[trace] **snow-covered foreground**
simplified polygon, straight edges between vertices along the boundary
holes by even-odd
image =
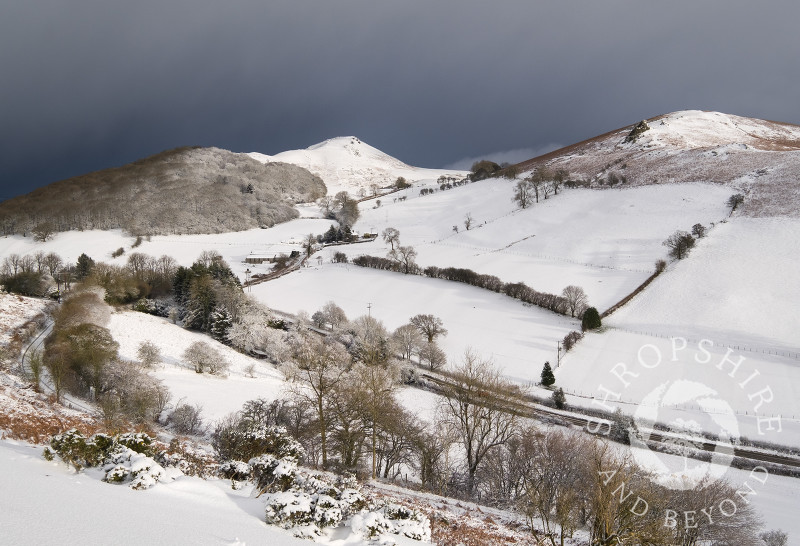
[[[88,474],[75,474],[65,463],[45,461],[41,456],[42,448],[12,441],[0,441],[0,491],[0,529],[3,544],[81,545],[93,544],[199,544],[241,546],[252,544],[294,545],[306,543],[263,522],[263,507],[260,502],[230,488],[230,483],[220,480],[207,481],[185,476],[167,484],[159,484],[147,491],[135,491],[127,487],[107,484]]]
[[[160,483],[145,491],[136,491],[124,486],[100,482],[98,471],[90,469],[77,474],[61,461],[46,462],[42,457],[42,447],[8,440],[0,440],[0,511],[0,536],[3,544],[77,545],[94,544],[140,545],[144,544],[245,546],[249,544],[267,544],[276,546],[308,544],[308,540],[301,540],[264,522],[264,501],[250,495],[251,487],[233,490],[229,481],[181,476],[170,482]],[[316,542],[345,546],[367,543],[343,526],[322,537],[317,538]],[[402,536],[392,536],[390,540],[401,546],[421,543]]]

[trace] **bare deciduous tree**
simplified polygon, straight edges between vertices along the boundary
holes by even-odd
[[[574,285],[569,285],[562,290],[562,295],[566,300],[570,310],[572,317],[581,316],[588,303],[588,298],[582,288]]]
[[[207,372],[213,375],[223,374],[228,368],[229,364],[221,353],[207,343],[200,341],[195,341],[183,352],[183,358],[191,364],[196,373],[202,373]]]
[[[466,487],[469,494],[474,493],[476,472],[490,450],[507,442],[514,433],[518,420],[517,415],[509,410],[509,405],[505,403],[504,394],[513,389],[511,385],[503,379],[490,361],[481,359],[477,354],[468,350],[465,354],[463,362],[455,371],[450,379],[450,383],[444,390],[442,405],[444,414],[457,432],[466,456],[467,483]]]
[[[148,368],[154,367],[160,360],[161,356],[160,349],[155,344],[148,340],[141,342],[137,350],[137,355],[143,367]]]
[[[690,249],[694,247],[695,243],[695,239],[688,232],[682,231],[677,231],[662,243],[669,249],[669,255],[674,258],[679,260],[684,258],[688,253]]]
[[[400,350],[403,359],[410,360],[413,353],[417,351],[423,344],[423,339],[417,327],[412,324],[406,324],[397,328],[392,335],[392,339],[395,344]]]
[[[331,327],[331,331],[336,331],[342,328],[347,324],[348,320],[344,310],[331,300],[323,306],[321,310],[324,315],[327,322]]]
[[[446,336],[448,332],[444,327],[442,319],[431,314],[417,314],[409,320],[410,324],[417,328],[421,334],[425,337],[428,343],[432,343],[440,336]]]
[[[529,181],[525,180],[521,180],[516,183],[512,200],[518,204],[523,209],[527,208],[531,204],[533,196],[533,189]]]
[[[417,253],[413,247],[409,246],[398,246],[398,248],[389,252],[388,257],[399,264],[403,270],[404,274],[413,273],[417,270],[417,266],[415,260]]]
[[[400,231],[392,227],[387,227],[382,233],[382,237],[386,243],[391,245],[391,249],[394,250],[394,245],[395,243],[399,245],[399,239]]]
[[[296,365],[290,374],[294,382],[291,389],[297,399],[306,402],[314,408],[320,440],[322,467],[328,467],[328,436],[332,423],[331,408],[333,392],[345,378],[346,370],[350,360],[349,356],[342,346],[336,343],[326,343],[316,338],[303,338],[294,350],[294,358]]]

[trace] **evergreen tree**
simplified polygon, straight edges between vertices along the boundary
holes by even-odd
[[[211,336],[216,340],[225,344],[229,344],[228,333],[233,323],[232,317],[229,311],[225,308],[220,306],[216,306],[209,317],[210,328],[209,328]]]
[[[547,388],[555,383],[555,378],[553,372],[549,363],[549,361],[546,361],[542,370],[541,375],[541,384]]]
[[[84,253],[82,253],[77,260],[76,273],[78,279],[81,280],[87,277],[91,273],[93,268],[95,264],[94,260]]]
[[[584,331],[599,328],[601,325],[601,319],[599,313],[596,308],[590,306],[584,313],[582,319],[582,330]]]

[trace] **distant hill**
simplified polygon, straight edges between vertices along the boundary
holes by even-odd
[[[681,111],[655,117],[546,154],[523,162],[516,166],[521,173],[543,166],[567,170],[570,178],[589,182],[593,186],[603,186],[618,179],[624,179],[629,186],[675,182],[710,182],[727,184],[746,197],[742,213],[751,216],[800,216],[800,126],[704,111]]]
[[[266,163],[276,161],[294,164],[305,168],[323,179],[331,196],[343,190],[356,197],[362,191],[369,193],[373,184],[383,187],[391,185],[401,176],[411,182],[426,179],[436,179],[443,175],[464,177],[467,173],[463,171],[420,168],[411,166],[369,145],[354,136],[332,138],[301,150],[290,150],[271,156],[258,153],[248,154],[253,158]]]
[[[54,183],[25,195],[0,203],[0,228],[3,234],[26,233],[43,222],[49,222],[56,231],[121,228],[134,235],[221,233],[269,226],[295,218],[299,215],[293,204],[312,201],[326,194],[326,187],[320,178],[301,167],[279,162],[264,164],[246,155],[215,148],[181,148],[161,153],[124,166],[95,172]]]

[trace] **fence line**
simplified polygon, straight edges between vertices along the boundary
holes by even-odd
[[[742,345],[737,345],[714,342],[713,347],[720,347],[742,351],[779,356],[800,360],[800,353],[790,351],[786,350],[757,348],[749,347]],[[634,334],[666,339],[670,339],[684,336],[678,336],[640,331],[622,327],[612,326],[608,326],[607,329],[620,331]],[[699,344],[701,340],[683,337],[688,342]]]

